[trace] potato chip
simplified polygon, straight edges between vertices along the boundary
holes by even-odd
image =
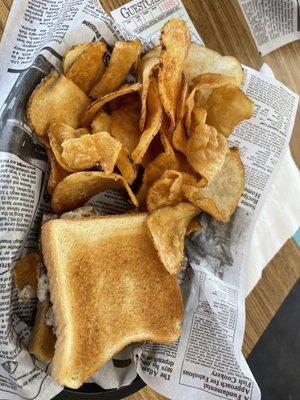
[[[189,203],[179,203],[178,205],[165,207],[159,209],[152,212],[147,219],[147,224],[151,238],[156,249],[159,257],[167,271],[171,274],[177,274],[182,264],[184,256],[184,241],[188,225],[193,217],[194,217],[201,211],[196,207]]]
[[[13,274],[13,280],[16,287],[20,290],[24,288],[25,286],[29,285],[32,290],[32,298],[36,294],[38,285],[40,256],[35,252],[31,252],[25,256],[15,262],[13,271],[12,276]]]
[[[102,98],[92,103],[85,111],[82,116],[81,121],[81,125],[83,126],[87,126],[91,125],[92,122],[98,113],[102,108],[103,106],[112,100],[121,96],[140,90],[143,86],[139,83],[134,83],[136,84],[129,85],[125,85],[118,90],[114,92],[108,94]]]
[[[58,122],[52,122],[49,128],[48,133],[51,149],[57,161],[62,168],[70,172],[75,172],[75,170],[71,168],[65,163],[63,158],[61,157],[63,150],[62,144],[65,140],[70,139],[75,139],[80,137],[84,135],[88,135],[89,131],[85,128],[74,129],[68,125]]]
[[[129,153],[133,151],[137,145],[140,137],[139,123],[140,115],[140,102],[129,102],[122,105],[111,113],[111,133],[115,138],[119,140]]]
[[[243,92],[243,91],[236,86],[231,85],[227,85],[214,89],[209,97],[206,105],[207,111],[207,123],[213,126],[226,137],[228,137],[234,128],[243,120],[251,118],[253,113],[254,104]]]
[[[123,177],[129,185],[131,185],[135,179],[137,175],[137,171],[136,167],[134,163],[131,159],[128,152],[124,146],[122,146],[122,147],[117,160],[116,165],[120,172]]]
[[[199,221],[195,218],[193,218],[188,225],[186,232],[186,236],[187,236],[194,233],[202,230],[203,228],[203,227]]]
[[[184,67],[183,71],[189,84],[190,84],[195,77],[200,74],[207,73],[215,73],[233,77],[236,85],[240,86],[243,80],[243,71],[241,65],[238,60],[233,57],[229,56],[222,56],[218,53],[201,45],[196,43],[192,43],[189,50],[188,54],[185,60]]]
[[[62,60],[62,68],[65,75],[66,75],[71,66],[80,55],[81,54],[90,46],[90,43],[82,43],[84,44],[80,44],[73,46],[67,50]]]
[[[186,150],[187,140],[187,135],[185,125],[183,120],[181,120],[177,125],[173,133],[172,138],[172,143],[174,148],[179,151],[185,154]]]
[[[193,81],[193,85],[192,90],[187,98],[186,103],[186,117],[185,115],[186,122],[186,126],[188,135],[191,135],[191,131],[192,113],[195,107],[195,104],[199,107],[203,106],[206,102],[213,89],[230,84],[235,83],[233,78],[218,74],[207,73],[197,76]],[[196,102],[197,98],[198,99],[197,104]]]
[[[159,70],[158,77],[159,91],[162,105],[170,120],[170,131],[174,130],[176,118],[176,110],[180,97],[182,82],[182,75],[185,59],[188,53],[191,43],[189,31],[187,25],[183,20],[175,19],[170,19],[164,26],[161,33],[161,51],[160,58],[161,66]]]
[[[56,71],[52,71],[36,88],[30,97],[27,110],[28,120],[29,126],[34,130],[36,134],[42,136],[46,134],[50,124],[53,121],[57,121],[68,125],[75,129],[78,128],[81,116],[85,109],[90,104],[90,100],[83,91],[70,80],[64,76],[60,76]]]
[[[224,164],[226,155],[228,152],[228,146],[226,138],[222,134],[218,133],[216,129],[206,124],[197,125],[194,132],[187,142],[186,151],[186,157],[189,163],[195,171],[199,173],[205,179],[207,183],[210,183],[219,172]]]
[[[109,174],[98,171],[85,171],[71,174],[58,184],[54,191],[52,198],[52,207],[55,213],[61,214],[62,213],[82,206],[91,198],[95,195],[106,190],[115,189],[126,189],[133,204],[138,208],[138,203],[136,198],[127,183],[123,177],[115,173]]]
[[[70,173],[62,168],[58,163],[50,147],[46,149],[47,154],[50,164],[50,173],[47,184],[47,191],[51,196],[53,192],[58,183],[64,179],[64,178],[70,174]]]
[[[186,101],[188,94],[188,90],[189,88],[186,80],[184,75],[183,74],[182,80],[182,84],[180,96],[179,101],[177,105],[176,114],[176,124],[178,124],[183,118],[185,114],[186,110]]]
[[[132,158],[135,163],[140,164],[151,142],[154,137],[158,132],[160,128],[162,121],[163,112],[161,103],[159,99],[158,85],[156,77],[152,77],[150,82],[148,94],[147,99],[147,116],[145,129],[140,138],[138,143],[136,147],[132,153]]]
[[[99,161],[102,168],[104,172],[108,174],[112,173],[115,166],[119,157],[121,151],[122,145],[117,139],[112,136],[107,132],[101,132],[96,134],[91,135],[93,139],[96,148],[99,156]]]
[[[90,96],[94,98],[99,99],[108,94],[117,90],[123,83],[133,65],[137,63],[140,56],[141,51],[142,47],[140,40],[136,39],[131,41],[125,42],[119,41],[115,44],[108,67],[104,73],[101,78],[95,85],[90,92]]]
[[[173,149],[171,145],[167,136],[162,135],[161,140],[164,148],[164,152],[160,153],[154,160],[148,163],[143,174],[142,185],[138,192],[137,196],[142,208],[145,205],[147,192],[152,183],[158,179],[162,175],[164,171],[169,170],[178,170],[178,162]]]
[[[122,146],[120,142],[114,138],[107,132],[101,132],[93,135],[88,134],[78,138],[64,140],[61,146],[63,150],[61,156],[64,163],[70,169],[79,171],[89,169],[95,165],[100,164],[103,170],[108,174],[112,172],[116,163]]]
[[[141,131],[143,131],[145,126],[147,109],[147,97],[151,78],[154,71],[159,65],[159,53],[150,57],[148,52],[141,59],[138,65],[137,70],[137,80],[143,84],[141,95],[141,102],[142,106],[141,109],[141,113],[139,125]]]
[[[135,106],[139,105],[138,106],[140,110],[140,97],[138,92],[132,92],[116,98],[110,101],[107,106],[110,112],[111,113],[117,109],[121,107],[123,107],[131,105]]]
[[[188,130],[188,122],[186,122],[187,127],[187,133],[188,137],[191,137],[195,131],[196,127],[200,125],[204,125],[206,121],[207,115],[207,110],[201,106],[199,106],[196,104],[195,104],[191,117],[190,126]]]
[[[167,206],[175,205],[185,200],[184,194],[182,190],[182,184],[196,184],[197,180],[194,176],[187,173],[177,171],[173,170],[166,170],[161,177],[156,180],[150,187],[147,194],[147,208],[149,212],[162,207]]]
[[[87,94],[88,94],[92,87],[101,77],[104,72],[105,67],[103,58],[106,50],[106,45],[102,42],[96,42],[94,43],[90,43],[89,45],[74,61],[69,68],[66,74],[67,78],[71,79],[71,80]]]
[[[100,111],[97,115],[95,119],[93,121],[91,125],[92,129],[92,133],[96,133],[105,131],[107,132],[111,132],[111,116],[105,112],[104,111]]]
[[[224,165],[218,175],[213,179],[211,183],[204,187],[197,187],[197,185],[183,185],[182,189],[189,201],[190,201],[204,211],[208,213],[221,222],[225,222],[229,221],[231,215],[237,207],[239,200],[244,188],[244,168],[241,161],[238,149],[234,148],[227,153]]]

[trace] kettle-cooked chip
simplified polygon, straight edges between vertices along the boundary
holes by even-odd
[[[236,86],[232,85],[226,85],[213,90],[205,106],[207,110],[207,123],[213,126],[226,137],[228,137],[234,128],[241,122],[252,117],[254,104],[243,92],[243,91]]]
[[[243,80],[243,71],[241,65],[237,59],[233,57],[229,56],[222,56],[218,53],[201,45],[196,43],[192,43],[189,50],[188,54],[185,60],[184,67],[183,71],[189,84],[197,75],[205,73],[215,73],[230,76],[234,78],[236,85],[240,86]]]
[[[93,121],[91,125],[92,129],[92,133],[96,133],[105,131],[110,133],[111,131],[111,115],[110,115],[103,111],[100,111],[97,115],[95,119]]]
[[[176,119],[176,110],[180,97],[182,82],[182,74],[186,57],[188,53],[191,43],[189,30],[186,24],[183,20],[175,19],[170,19],[164,26],[161,33],[161,49],[160,58],[161,66],[158,73],[158,80],[160,97],[164,109],[170,120],[170,131],[174,130]]]
[[[147,224],[151,238],[162,262],[167,271],[171,274],[176,274],[179,270],[182,264],[184,256],[184,241],[188,225],[192,219],[194,217],[200,212],[199,208],[190,203],[183,203],[185,202],[172,206],[164,207],[154,211],[147,217]]]
[[[64,76],[58,74],[56,71],[52,71],[47,77],[43,79],[41,83],[36,87],[29,100],[27,111],[29,125],[34,130],[37,135],[45,136],[51,122],[56,121],[66,124],[75,129],[79,127],[80,118],[86,107],[90,104],[90,100],[82,90],[69,79]]]
[[[122,143],[122,148],[117,161],[117,166],[121,174],[130,185],[134,180],[137,173],[135,165],[131,159],[130,154],[134,149],[139,141],[140,133],[139,127],[140,107],[140,101],[129,101],[121,105],[112,112],[111,117],[111,134]]]
[[[140,137],[139,123],[140,115],[140,101],[126,103],[122,105],[112,112],[111,117],[111,133],[115,138],[119,140],[130,154],[136,147]]]
[[[50,164],[50,173],[47,184],[47,191],[51,196],[53,192],[58,183],[64,179],[64,178],[70,174],[71,173],[67,171],[61,167],[55,158],[55,157],[50,147],[46,149],[47,154]]]
[[[162,106],[159,98],[158,85],[156,77],[152,77],[150,82],[148,94],[147,99],[147,111],[146,126],[144,131],[142,134],[136,147],[132,153],[132,158],[136,164],[140,164],[151,142],[154,137],[158,132],[161,126],[163,113]]]
[[[188,225],[186,232],[186,236],[190,235],[191,234],[202,230],[203,228],[203,227],[197,218],[198,217],[196,217],[192,219]]]
[[[178,170],[178,162],[176,156],[167,136],[161,135],[161,141],[164,148],[164,152],[160,153],[154,160],[148,163],[143,174],[142,185],[138,192],[137,196],[140,203],[142,207],[145,205],[147,192],[152,183],[158,179],[162,175],[164,171],[169,170]]]
[[[100,79],[95,85],[90,92],[90,96],[97,99],[101,98],[109,93],[113,92],[119,88],[123,83],[133,65],[137,63],[139,59],[142,47],[140,40],[134,38],[134,40],[125,42],[117,41],[114,47],[109,64],[106,70]]]
[[[136,198],[124,178],[120,175],[113,173],[109,174],[99,171],[84,171],[71,174],[58,184],[54,191],[52,198],[52,207],[55,213],[60,214],[64,212],[69,211],[82,206],[92,197],[101,192],[112,189],[126,189],[133,204],[138,208],[138,203]]]
[[[142,88],[142,84],[138,83],[134,83],[136,84],[122,86],[120,89],[114,92],[109,93],[100,99],[94,102],[87,108],[82,116],[81,121],[82,126],[89,126],[92,122],[98,113],[106,103],[108,103],[112,100],[119,97],[139,90]]]
[[[209,184],[219,172],[224,164],[226,155],[228,152],[228,146],[226,138],[222,134],[218,133],[216,129],[206,124],[201,124],[196,127],[194,132],[187,142],[186,151],[186,157],[189,163],[195,171],[199,173],[206,181]]]
[[[183,190],[187,199],[204,211],[208,213],[221,222],[227,222],[238,204],[244,188],[244,168],[241,161],[238,149],[232,148],[229,153],[227,153],[224,165],[218,175],[213,179],[211,183],[204,187],[200,187],[197,185],[183,185]]]
[[[174,148],[179,151],[185,154],[186,150],[187,141],[187,137],[185,125],[183,120],[181,120],[177,125],[173,133],[172,138],[172,143]]]
[[[94,43],[90,43],[87,48],[84,49],[74,61],[71,65],[66,73],[67,78],[71,79],[71,80],[87,94],[88,94],[93,85],[100,79],[104,71],[105,67],[103,58],[106,50],[106,45],[102,42],[98,42]]]
[[[129,185],[131,185],[135,179],[137,175],[137,170],[135,165],[133,161],[132,161],[128,152],[124,146],[122,146],[122,147],[117,160],[116,165],[119,170],[121,174]]]
[[[207,100],[213,89],[230,84],[234,84],[234,79],[231,77],[223,75],[211,73],[207,73],[205,74],[201,74],[194,78],[193,83],[192,89],[186,101],[186,117],[185,115],[187,132],[190,137],[191,133],[192,113],[196,105],[199,107],[203,107]]]
[[[194,176],[187,173],[171,170],[166,170],[161,177],[156,180],[150,187],[147,194],[147,208],[149,212],[151,212],[156,209],[167,206],[173,206],[181,202],[185,201],[185,197],[182,188],[182,184],[196,184],[197,180]]]
[[[178,124],[183,118],[185,114],[186,110],[186,99],[187,101],[189,87],[186,80],[185,76],[183,74],[182,80],[182,84],[180,96],[179,101],[177,105],[176,114],[176,124]]]
[[[60,166],[67,171],[72,172],[77,171],[67,165],[61,155],[62,155],[63,149],[62,144],[65,140],[70,139],[74,139],[82,137],[80,136],[88,135],[89,131],[85,128],[73,129],[72,127],[60,122],[52,122],[49,127],[48,134],[49,139],[51,148],[56,159]]]
[[[147,100],[148,92],[152,75],[154,71],[159,65],[159,53],[157,54],[149,55],[150,52],[147,52],[141,59],[138,65],[137,70],[137,77],[138,81],[142,83],[143,85],[141,93],[141,102],[142,106],[141,109],[141,113],[139,125],[141,131],[143,131],[145,126],[147,110]]]
[[[76,139],[65,139],[61,146],[63,150],[61,156],[64,163],[68,168],[79,171],[89,169],[95,165],[100,164],[105,173],[110,174],[113,170],[119,155],[121,148],[121,143],[110,135],[109,133],[104,131],[92,135],[88,134]]]
[[[62,60],[62,68],[65,75],[66,75],[71,66],[80,55],[83,52],[90,46],[90,43],[83,43],[70,47],[65,54]]]

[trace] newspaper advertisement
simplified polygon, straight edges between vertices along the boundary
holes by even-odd
[[[96,373],[90,380],[106,389],[128,385],[138,375],[155,390],[171,399],[260,399],[260,392],[241,352],[244,329],[244,291],[245,271],[243,267],[253,225],[258,216],[270,185],[276,174],[289,141],[294,122],[298,97],[278,81],[265,78],[257,72],[245,67],[244,91],[256,104],[253,118],[239,126],[231,137],[231,144],[240,147],[246,170],[246,186],[238,208],[229,223],[221,224],[203,213],[201,222],[205,229],[195,234],[187,241],[185,263],[178,276],[185,304],[185,315],[181,338],[172,345],[154,345],[150,343],[125,349]],[[18,302],[18,294],[11,277],[14,262],[39,246],[39,232],[44,214],[51,213],[46,185],[49,168],[44,147],[40,144],[27,124],[26,107],[29,98],[36,85],[54,68],[58,69],[63,55],[67,48],[78,43],[101,40],[112,46],[117,39],[129,39],[137,35],[128,25],[125,30],[122,19],[111,20],[97,0],[26,0],[13,4],[0,47],[1,69],[0,118],[0,246],[1,250],[0,289],[1,314],[0,343],[0,399],[50,399],[64,389],[50,377],[51,366],[40,362],[26,350],[34,321],[36,301],[23,305]],[[140,25],[138,34],[148,47],[154,45],[158,20],[161,25],[169,18],[188,15],[178,0],[148,2],[134,1],[126,5],[146,4],[152,16],[169,7],[163,18],[156,14],[155,23],[146,25],[148,32]],[[108,190],[89,202],[101,213],[124,212],[130,208],[127,198]]]
[[[300,39],[300,4],[298,0],[238,0],[257,47],[261,55],[263,56],[289,43]]]

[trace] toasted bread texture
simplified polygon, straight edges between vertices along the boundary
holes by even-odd
[[[51,220],[42,227],[42,244],[44,260],[47,267],[51,298],[53,304],[57,338],[53,363],[52,376],[60,383],[76,389],[107,361],[129,343],[143,341],[150,341],[160,343],[170,343],[176,341],[180,334],[180,324],[183,318],[183,308],[181,294],[175,277],[170,275],[164,268],[147,232],[146,214],[129,214],[121,216],[96,217],[68,220]]]
[[[28,349],[30,353],[40,360],[44,362],[49,362],[53,359],[54,351],[54,346],[56,341],[56,337],[52,331],[51,327],[46,325],[46,314],[49,309],[52,305],[48,299],[42,302],[38,301],[37,307],[37,311],[34,325],[30,339],[29,345]]]

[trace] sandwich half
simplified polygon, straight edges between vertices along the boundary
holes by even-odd
[[[51,301],[53,305],[57,338],[53,360],[52,375],[57,382],[72,388],[77,388],[115,354],[131,342],[151,341],[158,343],[171,343],[179,338],[183,313],[183,307],[181,295],[175,276],[171,276],[163,266],[148,234],[146,220],[148,214],[129,214],[106,217],[92,217],[79,219],[51,220],[42,227],[42,246],[44,261],[47,268]]]

